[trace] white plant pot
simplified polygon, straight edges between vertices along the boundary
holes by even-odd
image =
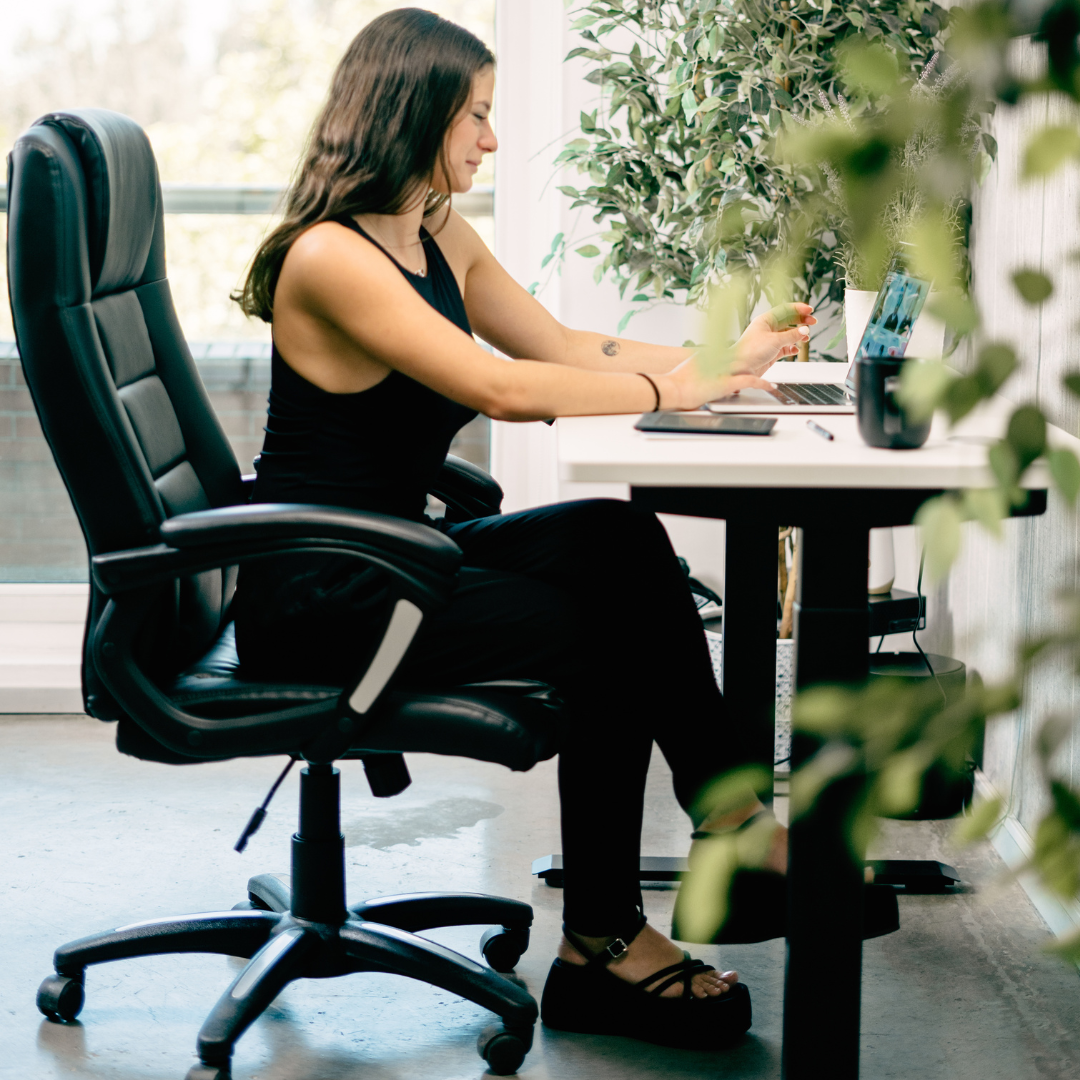
[[[845,317],[847,348],[849,365],[854,361],[857,348],[870,317],[877,295],[877,291],[846,289],[845,294]],[[905,356],[922,359],[940,359],[943,352],[946,325],[924,309],[914,325]]]
[[[895,556],[892,527],[871,529],[869,539],[868,594],[875,595],[887,594],[891,591],[895,578]]]

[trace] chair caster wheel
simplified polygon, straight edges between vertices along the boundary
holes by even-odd
[[[232,906],[231,910],[237,911],[262,910],[250,900],[246,900],[237,903]]]
[[[527,1041],[500,1025],[493,1025],[483,1030],[476,1041],[479,1054],[488,1064],[490,1071],[496,1075],[510,1075],[516,1073],[524,1061],[532,1039]]]
[[[191,1067],[186,1075],[185,1080],[231,1080],[231,1072],[228,1066],[216,1066],[200,1063]]]
[[[489,929],[481,938],[480,949],[488,965],[494,970],[501,973],[512,972],[521,956],[528,948],[530,936],[529,929],[514,929],[496,926]]]
[[[37,1008],[49,1019],[56,1022],[71,1022],[79,1015],[84,1003],[84,990],[82,977],[73,977],[56,974],[47,977],[40,986],[37,995]]]

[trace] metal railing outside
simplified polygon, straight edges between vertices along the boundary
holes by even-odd
[[[220,214],[241,215],[270,214],[275,212],[286,190],[284,185],[183,184],[162,183],[165,214]],[[491,216],[493,212],[493,187],[485,185],[478,185],[469,192],[455,196],[453,202],[455,209],[465,217]],[[7,187],[0,183],[0,212],[7,212]]]

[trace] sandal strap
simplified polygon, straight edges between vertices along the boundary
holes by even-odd
[[[562,929],[564,934],[577,951],[586,958],[586,966],[595,966],[606,967],[609,963],[625,953],[634,939],[638,936],[646,924],[647,920],[643,912],[639,910],[637,923],[635,927],[616,936],[610,944],[598,952],[593,952],[584,943],[581,938],[564,924]]]
[[[694,976],[705,971],[716,969],[699,959],[692,959],[687,951],[683,951],[683,960],[657,971],[634,985],[638,989],[653,996],[659,996],[676,983],[683,982],[684,986],[683,998],[691,994],[691,983]],[[659,985],[650,990],[646,988],[662,979]]]

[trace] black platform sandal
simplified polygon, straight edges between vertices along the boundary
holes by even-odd
[[[575,934],[563,927],[566,937],[588,962],[581,966],[555,959],[549,974],[541,1000],[541,1019],[547,1027],[576,1033],[627,1036],[666,1046],[690,1049],[717,1049],[730,1044],[751,1027],[750,993],[742,983],[735,983],[723,994],[699,999],[692,994],[691,983],[695,975],[715,968],[683,952],[684,960],[660,970],[634,985],[607,971],[607,965],[626,951],[647,921],[642,913],[636,927],[598,953],[592,953]],[[660,997],[665,990],[682,981],[684,991],[680,997]]]

